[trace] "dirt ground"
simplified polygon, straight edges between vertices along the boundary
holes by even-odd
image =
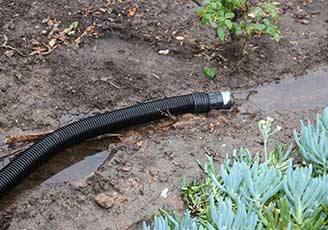
[[[214,32],[206,28],[201,28],[194,14],[194,4],[188,1],[159,1],[133,0],[109,2],[85,0],[78,1],[48,0],[37,1],[21,0],[14,1],[0,0],[0,45],[8,38],[7,45],[0,47],[0,133],[40,132],[54,129],[77,119],[151,99],[200,91],[216,91],[226,89],[245,92],[257,86],[271,82],[277,83],[291,75],[296,77],[328,65],[328,1],[312,1],[305,6],[301,0],[280,1],[282,39],[278,44],[265,37],[252,40],[248,57],[238,69],[233,71],[236,61],[236,45],[217,45]],[[189,179],[198,176],[200,172],[195,160],[204,160],[206,154],[212,155],[218,163],[225,154],[242,145],[255,151],[262,147],[256,122],[267,115],[275,116],[278,124],[286,128],[277,137],[276,141],[290,141],[292,130],[298,126],[299,118],[312,117],[320,108],[268,114],[264,111],[252,114],[240,112],[237,105],[233,110],[226,112],[212,112],[207,115],[196,116],[186,115],[173,125],[166,121],[125,131],[119,142],[109,145],[110,158],[91,176],[79,182],[41,186],[26,191],[12,202],[6,197],[0,216],[0,229],[140,229],[143,220],[148,220],[160,207],[169,207],[180,211],[185,209],[180,197],[179,184],[183,176]],[[202,69],[208,63],[219,67],[218,77],[212,82],[203,77]],[[74,21],[79,21],[80,25],[73,36],[64,36],[60,33]],[[106,199],[108,208],[103,208],[95,201],[99,196]],[[164,188],[169,188],[169,196],[165,199],[159,195]],[[169,55],[160,55],[157,51],[169,49]],[[50,42],[57,35],[56,45]],[[185,38],[177,41],[177,36]]]

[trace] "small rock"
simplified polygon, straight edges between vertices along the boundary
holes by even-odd
[[[310,20],[306,19],[302,19],[304,20],[301,20],[301,23],[306,25],[309,24],[310,24]]]
[[[95,197],[95,199],[96,203],[101,207],[107,209],[111,209],[109,208],[113,207],[114,202],[114,198],[111,196],[105,193],[101,193],[99,194]]]
[[[165,199],[169,196],[168,195],[169,190],[170,189],[166,188],[161,192],[161,196]]]
[[[14,30],[16,26],[14,21],[12,20],[8,25],[8,29],[10,30]]]
[[[16,72],[14,76],[15,76],[15,78],[19,81],[21,81],[22,77],[22,74],[18,72]]]
[[[131,171],[132,167],[133,166],[129,163],[125,164],[121,167],[121,169],[123,172],[127,172]]]
[[[165,50],[159,50],[158,53],[162,55],[168,55],[169,54],[169,50],[167,49]]]
[[[142,147],[143,143],[143,141],[138,141],[136,144],[136,146],[140,149]]]
[[[4,53],[7,57],[11,57],[14,56],[15,52],[13,50],[9,50]]]

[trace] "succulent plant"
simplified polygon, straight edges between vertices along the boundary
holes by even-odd
[[[327,187],[328,178],[327,176],[323,176],[315,178],[311,176],[313,172],[312,165],[307,166],[309,167],[292,169],[291,164],[288,169],[286,179],[283,185],[283,189],[290,207],[290,212],[293,217],[295,221],[298,225],[302,225],[307,219],[312,218],[314,214],[322,205],[322,204],[327,203],[328,185]]]
[[[265,205],[267,201],[280,191],[282,185],[283,179],[282,172],[278,169],[274,167],[269,166],[265,164],[255,165],[250,168],[250,169],[245,171],[244,178],[244,186],[241,191],[241,195],[249,205],[254,207],[257,209],[261,209]]]
[[[245,204],[239,200],[237,202],[237,211],[234,211],[232,199],[226,197],[225,201],[221,196],[216,206],[214,199],[211,195],[210,201],[210,213],[211,213],[209,222],[206,226],[208,230],[213,230],[217,229],[224,230],[252,230],[261,229],[261,225],[258,223],[258,219],[257,215],[254,211],[248,210]]]
[[[300,156],[306,161],[307,166],[293,164],[293,160],[290,156],[293,150],[292,145],[286,149],[285,145],[279,144],[268,155],[268,138],[280,129],[279,125],[275,130],[271,132],[272,119],[262,120],[259,125],[264,140],[264,162],[260,162],[259,154],[254,156],[246,149],[235,150],[231,157],[227,157],[220,167],[220,171],[216,170],[212,158],[208,156],[208,161],[203,168],[205,174],[203,180],[195,180],[191,183],[184,182],[182,186],[183,197],[191,211],[186,211],[181,220],[175,212],[171,215],[164,211],[160,217],[155,217],[153,228],[144,223],[144,230],[256,230],[260,229],[271,230],[321,230],[328,229],[328,134],[328,107],[321,116],[317,115],[317,121],[315,126],[301,122],[301,133],[294,132],[296,142]]]
[[[162,211],[162,216],[156,217],[154,219],[154,223],[153,230],[202,230],[204,229],[195,218],[191,218],[190,215],[189,211],[186,211],[182,219],[180,219],[176,213],[173,213],[173,215],[169,215],[166,211]],[[151,226],[147,225],[144,221],[143,228],[145,230],[151,230]]]
[[[306,126],[302,120],[301,123],[301,131],[299,135],[295,129],[294,134],[294,138],[296,143],[298,147],[298,151],[301,156],[306,162],[311,163],[315,166],[315,169],[318,174],[323,174],[328,172],[328,133],[327,129],[328,125],[328,109],[326,108],[322,117],[318,115],[317,120],[316,126],[313,126],[310,121]]]
[[[244,162],[237,162],[228,170],[223,164],[220,171],[221,181],[217,180],[215,174],[210,174],[214,184],[222,191],[226,193],[235,201],[236,201],[240,198],[244,199],[249,205],[256,208],[260,208],[273,196],[280,190],[282,184],[283,178],[282,174],[280,170],[265,163],[263,164],[255,164],[251,166]]]

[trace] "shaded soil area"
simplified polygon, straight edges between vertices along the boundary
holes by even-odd
[[[0,48],[0,133],[41,132],[55,129],[75,120],[142,101],[156,98],[200,91],[215,91],[227,89],[247,94],[253,87],[271,82],[278,82],[290,76],[296,77],[328,64],[328,1],[313,1],[305,6],[301,0],[280,1],[282,40],[278,44],[265,37],[254,39],[251,44],[248,57],[242,65],[235,70],[238,53],[238,44],[219,45],[216,41],[214,32],[206,27],[200,27],[191,2],[183,0],[175,1],[158,1],[134,0],[106,2],[86,0],[57,1],[0,0],[0,44],[6,44]],[[212,112],[207,115],[197,116],[185,115],[173,124],[170,120],[124,131],[115,143],[104,141],[100,150],[109,149],[109,157],[95,173],[78,182],[41,185],[36,188],[22,192],[10,202],[6,199],[0,213],[0,229],[140,229],[143,220],[148,219],[160,208],[169,207],[180,211],[185,209],[180,197],[179,184],[183,176],[189,179],[198,176],[200,172],[195,160],[205,160],[207,154],[212,156],[219,163],[225,154],[242,145],[255,151],[262,148],[256,121],[266,116],[274,116],[282,127],[287,127],[277,137],[277,141],[290,142],[292,130],[298,126],[299,119],[312,116],[322,108],[321,104],[310,109],[287,110],[280,112],[273,110],[254,109],[249,111],[237,106],[229,112]],[[207,64],[218,66],[219,74],[213,82],[203,76],[202,69]],[[69,36],[61,32],[75,21],[79,22],[78,28]],[[159,195],[167,187],[169,196],[164,198]],[[168,55],[159,55],[158,50],[169,50]],[[239,105],[253,101],[239,100]],[[263,97],[270,97],[264,92]]]

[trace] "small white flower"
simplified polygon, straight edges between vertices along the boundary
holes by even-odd
[[[273,118],[271,117],[267,117],[267,121],[269,122],[273,122]]]
[[[265,125],[266,121],[265,120],[261,120],[260,119],[259,124],[264,125]]]
[[[281,126],[277,126],[276,129],[278,131],[282,130],[282,127]]]

